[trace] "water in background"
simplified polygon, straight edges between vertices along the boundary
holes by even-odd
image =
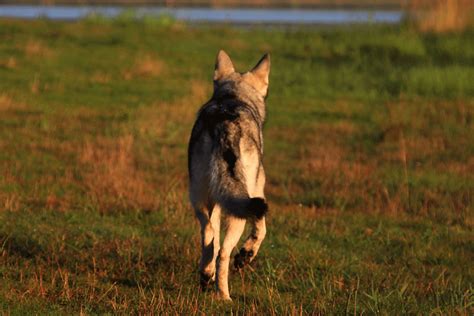
[[[219,22],[241,24],[329,24],[376,23],[386,23],[393,24],[400,23],[404,16],[403,11],[391,10],[350,10],[298,9],[254,9],[228,8],[224,9],[208,8],[176,8],[152,7],[134,7],[133,11],[136,17],[153,16],[170,16],[178,20],[190,22],[210,22],[215,23]],[[99,15],[107,17],[116,17],[131,9],[118,6],[44,6],[0,5],[0,17],[22,18],[26,19],[45,18],[56,20],[76,20],[93,15]]]

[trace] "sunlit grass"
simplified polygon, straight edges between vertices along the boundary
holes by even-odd
[[[72,23],[0,20],[0,309],[13,314],[50,313],[115,313],[218,314],[229,312],[244,314],[430,314],[469,314],[472,309],[472,248],[474,169],[474,92],[470,84],[473,50],[470,30],[450,35],[417,33],[408,27],[360,27],[331,30],[280,30],[191,27],[172,22],[168,24],[134,21],[123,17],[117,20],[93,19]],[[186,146],[197,109],[211,96],[214,58],[219,48],[226,49],[242,72],[254,65],[265,50],[272,54],[268,119],[264,130],[267,195],[271,207],[267,237],[253,268],[231,275],[232,305],[220,304],[211,294],[198,291],[197,265],[199,254],[198,228],[187,199]]]

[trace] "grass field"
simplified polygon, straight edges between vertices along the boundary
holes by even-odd
[[[419,33],[408,27],[363,26],[328,30],[191,27],[165,20],[146,19],[137,23],[123,17],[115,20],[89,19],[80,22],[18,21],[0,20],[0,310],[8,314],[134,313],[147,314],[366,314],[472,314],[474,306],[474,227],[473,206],[474,175],[474,30],[445,34]],[[234,304],[225,304],[198,290],[199,229],[187,199],[186,146],[196,111],[211,95],[214,58],[219,48],[225,48],[240,71],[247,70],[267,51],[272,54],[268,119],[264,132],[268,198],[270,205],[267,237],[253,266],[231,275],[230,283]]]

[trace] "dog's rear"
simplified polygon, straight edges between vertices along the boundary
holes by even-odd
[[[260,197],[254,197],[254,183],[258,177],[258,173],[261,168],[262,154],[262,141],[260,135],[258,121],[258,113],[245,105],[241,101],[233,99],[213,99],[200,112],[191,139],[189,152],[190,157],[191,200],[194,206],[206,201],[206,205],[218,203],[227,213],[240,218],[246,219],[254,217],[261,218],[267,210],[266,202]]]
[[[236,73],[229,57],[225,52],[220,51],[217,58],[214,79],[214,94],[210,101],[201,108],[192,132],[188,152],[188,162],[190,182],[190,199],[201,225],[202,247],[203,251],[200,264],[201,284],[205,288],[215,276],[217,258],[217,288],[221,298],[230,299],[227,282],[228,269],[231,251],[236,245],[243,231],[246,220],[251,220],[253,227],[252,233],[235,259],[235,266],[239,268],[254,258],[265,235],[265,214],[268,208],[264,196],[265,176],[262,163],[263,148],[262,127],[265,117],[265,98],[267,93],[270,64],[269,56],[265,55],[252,71],[242,74]],[[219,251],[220,222],[221,210],[227,222],[227,230],[222,247]]]

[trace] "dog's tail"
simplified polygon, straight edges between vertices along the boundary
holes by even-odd
[[[216,202],[220,204],[223,209],[233,216],[244,219],[256,218],[261,219],[268,211],[268,206],[264,199],[258,197],[250,198],[246,190],[244,183],[232,177],[227,173],[214,173],[213,171],[211,178],[211,186]]]
[[[216,202],[220,204],[223,209],[233,216],[244,219],[256,218],[261,219],[268,211],[268,206],[265,199],[258,197],[250,198],[245,182],[245,178],[242,173],[241,166],[239,159],[239,149],[234,147],[232,144],[238,146],[238,142],[222,142],[219,150],[214,152],[211,159],[210,166],[211,171],[210,180],[211,191]]]

